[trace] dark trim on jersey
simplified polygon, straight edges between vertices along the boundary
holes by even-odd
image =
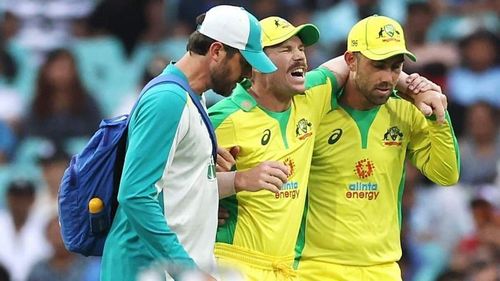
[[[305,243],[305,237],[307,220],[308,208],[308,194],[307,192],[306,197],[305,204],[301,223],[299,231],[297,238],[295,249],[295,258],[293,266],[294,269],[297,270],[301,259],[302,253],[304,249]]]
[[[451,120],[451,118],[447,110],[445,113],[445,118],[447,121],[449,125],[453,139],[454,146],[455,150],[455,155],[458,167],[457,166],[458,171],[458,175],[460,175],[461,167],[461,160],[460,151],[458,143],[453,127]]]
[[[399,228],[401,232],[402,224],[402,219],[403,214],[402,205],[404,190],[406,175],[406,165],[403,167],[402,174],[399,185],[398,194],[398,206],[397,204],[398,212],[398,218]]]
[[[229,212],[229,217],[224,225],[218,226],[217,231],[216,238],[216,242],[226,243],[229,244],[233,244],[235,230],[236,230],[238,214],[238,201],[235,194],[231,196],[223,199],[219,200],[219,206],[225,209]]]

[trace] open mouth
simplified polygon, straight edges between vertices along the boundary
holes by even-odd
[[[292,69],[290,72],[290,74],[294,77],[300,78],[304,78],[305,70],[303,67],[299,67]]]

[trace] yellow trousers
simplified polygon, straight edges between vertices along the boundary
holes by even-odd
[[[298,268],[298,273],[300,277],[300,281],[402,281],[401,272],[399,266],[396,262],[371,266],[350,266],[313,261],[300,261]]]
[[[262,253],[223,243],[216,243],[215,250],[215,255],[217,259],[218,266],[223,269],[231,269],[239,271],[242,276],[242,280],[249,281],[299,281],[298,276],[293,268],[294,256],[282,257],[276,257],[262,254]],[[223,273],[221,275],[221,281],[234,281],[230,278],[225,278]]]

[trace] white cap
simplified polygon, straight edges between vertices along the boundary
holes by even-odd
[[[257,19],[243,8],[229,5],[220,5],[214,7],[207,11],[204,19],[198,31],[203,34],[215,40],[234,48],[238,49],[247,62],[255,69],[263,73],[270,73],[276,71],[276,67],[263,51],[261,39],[261,28]]]

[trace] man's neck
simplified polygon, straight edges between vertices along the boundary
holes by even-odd
[[[264,83],[254,83],[251,88],[248,89],[248,91],[255,99],[260,106],[268,110],[275,112],[281,112],[285,111],[289,108],[291,104],[292,96],[282,95],[272,90],[271,85]]]
[[[362,111],[371,109],[373,107],[359,91],[355,84],[354,79],[350,78],[346,82],[343,93],[340,98],[339,101],[340,104],[356,110],[362,110]]]
[[[207,66],[208,62],[206,61],[206,57],[192,53],[186,52],[184,56],[177,62],[175,64],[185,75],[191,88],[200,95],[211,87],[209,84],[210,78],[210,72]]]

